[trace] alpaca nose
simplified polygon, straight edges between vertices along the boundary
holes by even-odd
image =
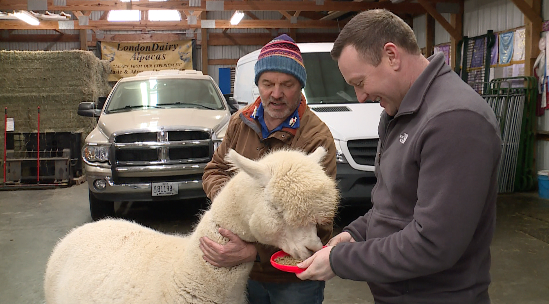
[[[291,249],[288,253],[295,258],[303,260],[307,259],[309,257],[315,252],[321,249],[322,248],[322,244],[320,240],[316,235],[315,237],[294,246]]]

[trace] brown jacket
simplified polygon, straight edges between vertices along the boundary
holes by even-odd
[[[298,110],[300,121],[300,127],[296,129],[286,128],[273,133],[263,141],[261,134],[261,125],[251,117],[254,110],[261,102],[259,98],[252,104],[234,114],[231,118],[228,129],[222,142],[215,152],[212,159],[206,167],[203,177],[203,187],[208,198],[213,199],[232,175],[224,158],[229,149],[233,149],[240,154],[251,159],[258,159],[271,150],[286,147],[301,150],[309,153],[321,146],[327,149],[327,155],[322,163],[328,175],[335,179],[336,175],[336,163],[335,159],[336,151],[334,140],[329,129],[310,109],[307,105],[303,95]],[[260,257],[260,262],[256,262],[249,277],[254,280],[266,282],[295,282],[300,281],[294,274],[283,272],[272,267],[270,263],[270,256],[280,249],[271,246],[257,244],[256,248]],[[318,234],[324,244],[330,239],[333,229],[332,225],[318,227]]]

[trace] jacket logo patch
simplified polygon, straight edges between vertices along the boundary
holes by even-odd
[[[400,143],[404,144],[408,137],[408,134],[406,133],[402,133],[400,136],[400,140],[399,138]]]
[[[289,120],[289,124],[292,128],[293,127],[297,120],[297,117],[294,117]]]

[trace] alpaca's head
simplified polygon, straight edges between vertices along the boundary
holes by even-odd
[[[234,150],[230,150],[227,156],[227,160],[237,167],[241,172],[250,176],[253,181],[254,185],[247,185],[243,187],[257,187],[263,194],[258,198],[250,220],[251,230],[258,242],[275,246],[295,257],[303,259],[309,257],[311,253],[323,247],[317,235],[316,225],[331,224],[335,215],[339,198],[336,182],[326,174],[321,164],[322,159],[327,154],[324,148],[320,147],[309,155],[295,150],[280,150],[269,153],[257,161],[250,160],[238,154]]]

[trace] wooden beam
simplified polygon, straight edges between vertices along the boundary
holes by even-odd
[[[232,65],[236,66],[238,59],[209,59],[208,62],[209,65]]]
[[[426,57],[432,56],[434,52],[435,34],[435,19],[431,16],[428,14],[426,14],[426,51],[425,53]]]
[[[431,3],[426,0],[417,0],[418,3],[422,5],[427,12],[436,20],[441,24],[446,31],[455,39],[461,39],[461,36],[455,28],[441,15]]]
[[[159,22],[144,20],[137,22],[112,22],[101,20],[90,20],[88,25],[79,25],[76,20],[73,25],[75,30],[81,29],[102,30],[160,30],[187,29],[192,28],[197,29],[201,29],[201,20],[197,20],[197,24],[189,25],[186,20],[175,22]],[[290,20],[243,20],[237,25],[231,25],[229,20],[215,20],[215,28],[291,28],[339,28],[344,26],[345,22],[325,21],[300,20],[296,23],[291,23]],[[19,20],[0,20],[0,29],[33,30],[59,29],[59,21],[41,21],[38,26],[33,26]]]
[[[99,41],[113,42],[117,41],[122,42],[157,42],[168,41],[183,40],[188,39],[185,34],[173,33],[142,33],[140,34],[121,34],[105,35],[100,39],[96,39]]]
[[[209,33],[209,39],[208,44],[212,46],[235,45],[255,45],[262,46],[274,38],[270,33],[224,33],[226,34],[218,33]],[[312,42],[334,42],[339,33],[296,33],[295,41],[299,43]]]
[[[541,17],[541,7],[536,11],[532,6],[532,1],[530,0],[511,0],[519,9],[525,16],[527,19],[534,23],[540,23],[540,25],[543,21]]]
[[[451,14],[451,24],[456,30],[459,34],[460,38],[458,39],[451,37],[450,45],[450,52],[451,60],[450,64],[453,70],[455,70],[456,66],[457,51],[457,47],[460,40],[462,40],[463,26],[464,3],[462,2],[460,5],[459,13],[455,14]],[[461,63],[457,63],[458,65]]]
[[[281,11],[277,11],[281,14],[285,17],[287,18],[285,19],[291,20],[292,16],[292,14],[291,16],[288,12],[280,10]]]
[[[108,15],[110,11],[103,11],[103,12],[99,20],[107,20],[108,16]]]
[[[287,11],[314,11],[318,12],[329,11],[361,11],[378,8],[383,8],[395,12],[403,12],[420,14],[425,12],[421,5],[414,3],[404,3],[394,4],[391,2],[369,2],[325,1],[319,5],[313,2],[307,1],[285,1],[252,0],[248,1],[224,1],[223,10],[230,11],[238,10],[247,11],[278,11],[282,8]],[[189,6],[189,0],[179,0],[157,1],[122,2],[118,0],[66,0],[64,5],[55,5],[54,0],[47,0],[47,8],[51,11],[90,11],[123,10],[129,9],[138,10],[164,10],[168,9],[181,10],[185,10],[206,11],[206,1],[201,1],[201,7]],[[27,10],[27,1],[21,0],[0,0],[0,7],[4,10]],[[447,0],[437,0],[431,2],[450,2]]]
[[[80,34],[14,34],[10,34],[5,36],[0,34],[0,42],[49,42],[53,41],[62,42],[80,42]]]
[[[87,30],[81,30],[79,31],[80,41],[80,49],[83,50],[88,50],[87,45]]]

